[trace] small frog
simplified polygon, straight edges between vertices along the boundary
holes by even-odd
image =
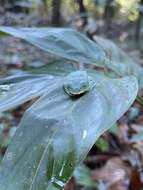
[[[66,78],[64,84],[64,88],[65,92],[71,96],[77,96],[85,93],[89,91],[95,86],[95,81],[91,78],[93,77],[88,76],[87,72],[85,71],[77,71],[70,73]]]

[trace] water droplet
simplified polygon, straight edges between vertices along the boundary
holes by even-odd
[[[62,188],[66,185],[65,184],[62,180],[60,180],[54,177],[52,177],[51,181],[53,185],[57,187]]]
[[[11,84],[9,85],[0,85],[0,95],[4,95],[6,92],[10,90],[10,88],[14,85]]]
[[[87,130],[84,130],[83,133],[82,137],[83,137],[84,140],[87,136]]]
[[[13,160],[13,153],[12,152],[8,152],[6,155],[6,159],[9,161]]]
[[[64,126],[65,125],[67,121],[66,120],[65,118],[63,121]]]

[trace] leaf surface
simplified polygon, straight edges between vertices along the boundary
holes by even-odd
[[[63,82],[59,81],[52,85],[49,90],[26,111],[16,132],[13,139],[10,144],[2,162],[0,170],[0,190],[53,190],[62,189],[72,175],[75,168],[82,162],[93,145],[100,135],[112,126],[128,109],[133,102],[136,96],[138,88],[136,79],[133,77],[127,77],[120,79],[107,79],[103,77],[102,78],[95,75],[94,78],[96,85],[93,90],[78,98],[71,98],[64,92],[63,87],[64,78]]]
[[[143,71],[142,67],[138,65],[125,53],[117,46],[111,41],[98,36],[94,36],[95,42],[91,41],[87,37],[73,29],[61,28],[25,28],[7,27],[1,26],[0,31],[1,31],[19,38],[23,39],[40,48],[52,54],[74,61],[81,63],[92,64],[98,67],[108,69],[118,76],[122,76],[133,75],[138,79],[140,88],[143,88]],[[107,75],[110,72],[108,71]]]
[[[42,77],[42,75],[38,77],[38,74],[37,77],[34,75],[25,75],[23,76],[16,76],[10,77],[3,79],[0,80],[0,112],[8,110],[20,105],[27,101],[32,99],[33,98],[43,95],[45,91],[47,91],[55,82],[55,81],[59,80],[58,77],[49,76],[47,75]]]
[[[6,33],[25,40],[42,49],[48,52],[49,53],[71,60],[82,63],[85,63],[94,64],[101,67],[104,67],[105,58],[105,54],[103,50],[94,42],[88,39],[87,37],[73,29],[61,28],[24,28],[4,27],[0,27],[0,31],[2,31]]]
[[[86,167],[86,166],[82,164],[83,165],[81,165],[75,169],[74,174],[74,176],[76,180],[77,184],[81,185],[85,187],[95,188],[97,185],[96,183],[92,178],[90,169]]]
[[[134,59],[130,57],[121,49],[114,43],[112,41],[101,37],[95,36],[94,38],[96,43],[105,51],[107,59],[110,60],[106,62],[107,68],[108,68],[112,70],[117,74],[121,76],[134,75],[138,80],[140,89],[141,88],[143,88],[143,68],[134,62],[136,61],[132,60]]]

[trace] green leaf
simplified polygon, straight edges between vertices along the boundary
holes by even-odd
[[[136,76],[139,82],[139,87],[142,88],[143,86],[143,68],[138,65],[118,47],[114,43],[109,40],[99,37],[95,36],[95,42],[91,41],[87,37],[73,29],[61,28],[23,28],[7,27],[1,26],[0,31],[1,31],[19,38],[23,39],[40,48],[52,54],[74,61],[81,63],[93,64],[101,68],[106,68],[114,73],[107,72],[107,74],[116,74],[116,76],[122,76],[132,75]]]
[[[118,135],[119,131],[118,124],[116,123],[114,123],[112,127],[111,125],[111,129],[110,127],[109,132],[113,134]]]
[[[81,165],[75,169],[74,174],[74,176],[76,180],[76,182],[80,185],[87,187],[96,187],[96,184],[94,180],[92,179],[90,170],[84,165],[83,164]]]
[[[97,140],[96,145],[100,150],[101,148],[101,151],[108,151],[109,147],[109,145],[107,141],[105,140],[103,140],[105,139],[101,137]]]
[[[94,42],[90,40],[85,36],[75,30],[71,29],[63,28],[24,28],[4,27],[0,27],[0,31],[1,31],[14,36],[25,40],[42,49],[48,52],[49,53],[74,61],[82,63],[85,63],[94,64],[100,67],[104,67],[105,59],[105,54],[103,50]]]
[[[137,64],[136,64],[134,60],[130,57],[121,49],[114,43],[112,41],[101,37],[95,36],[94,38],[96,43],[105,51],[107,58],[106,66],[117,74],[121,76],[134,75],[138,80],[140,89],[141,88],[143,88],[143,68]]]
[[[0,112],[8,110],[20,105],[21,104],[36,97],[43,95],[45,91],[47,91],[50,87],[50,86],[54,84],[57,79],[58,81],[58,77],[48,76],[48,75],[41,77],[34,77],[34,75],[26,75],[25,76],[7,77],[9,78],[1,79],[0,82]]]
[[[95,89],[78,98],[72,98],[64,92],[63,87],[64,79],[55,83],[51,88],[26,111],[18,128],[10,144],[2,162],[0,170],[0,190],[53,190],[62,189],[72,175],[75,168],[82,162],[93,145],[100,135],[112,126],[128,109],[135,99],[138,88],[136,79],[133,77],[127,77],[120,79],[107,79],[103,77],[99,79],[95,74],[94,78],[96,83]]]
[[[41,73],[46,74],[50,74],[59,76],[63,76],[67,74],[76,70],[77,70],[77,67],[72,63],[66,60],[66,61],[62,59],[63,60],[57,60],[49,63],[43,66],[36,68],[34,68],[27,66],[26,70],[31,73],[37,74]]]
[[[43,77],[47,75],[41,74],[38,75],[37,73],[36,75],[32,74],[23,74],[21,75],[14,75],[4,78],[0,78],[0,85],[3,85],[12,83],[16,83],[24,81],[31,79],[33,79]]]
[[[142,97],[139,95],[137,95],[136,100],[138,103],[139,104],[143,107],[143,97]]]
[[[6,35],[6,33],[1,31],[0,32],[0,38],[7,36]]]

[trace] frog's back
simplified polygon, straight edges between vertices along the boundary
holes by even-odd
[[[90,87],[90,83],[91,79],[90,80],[86,71],[77,71],[70,73],[66,78],[66,79],[64,83],[64,88],[66,92],[70,95],[79,95],[84,93],[88,91],[89,91]]]

